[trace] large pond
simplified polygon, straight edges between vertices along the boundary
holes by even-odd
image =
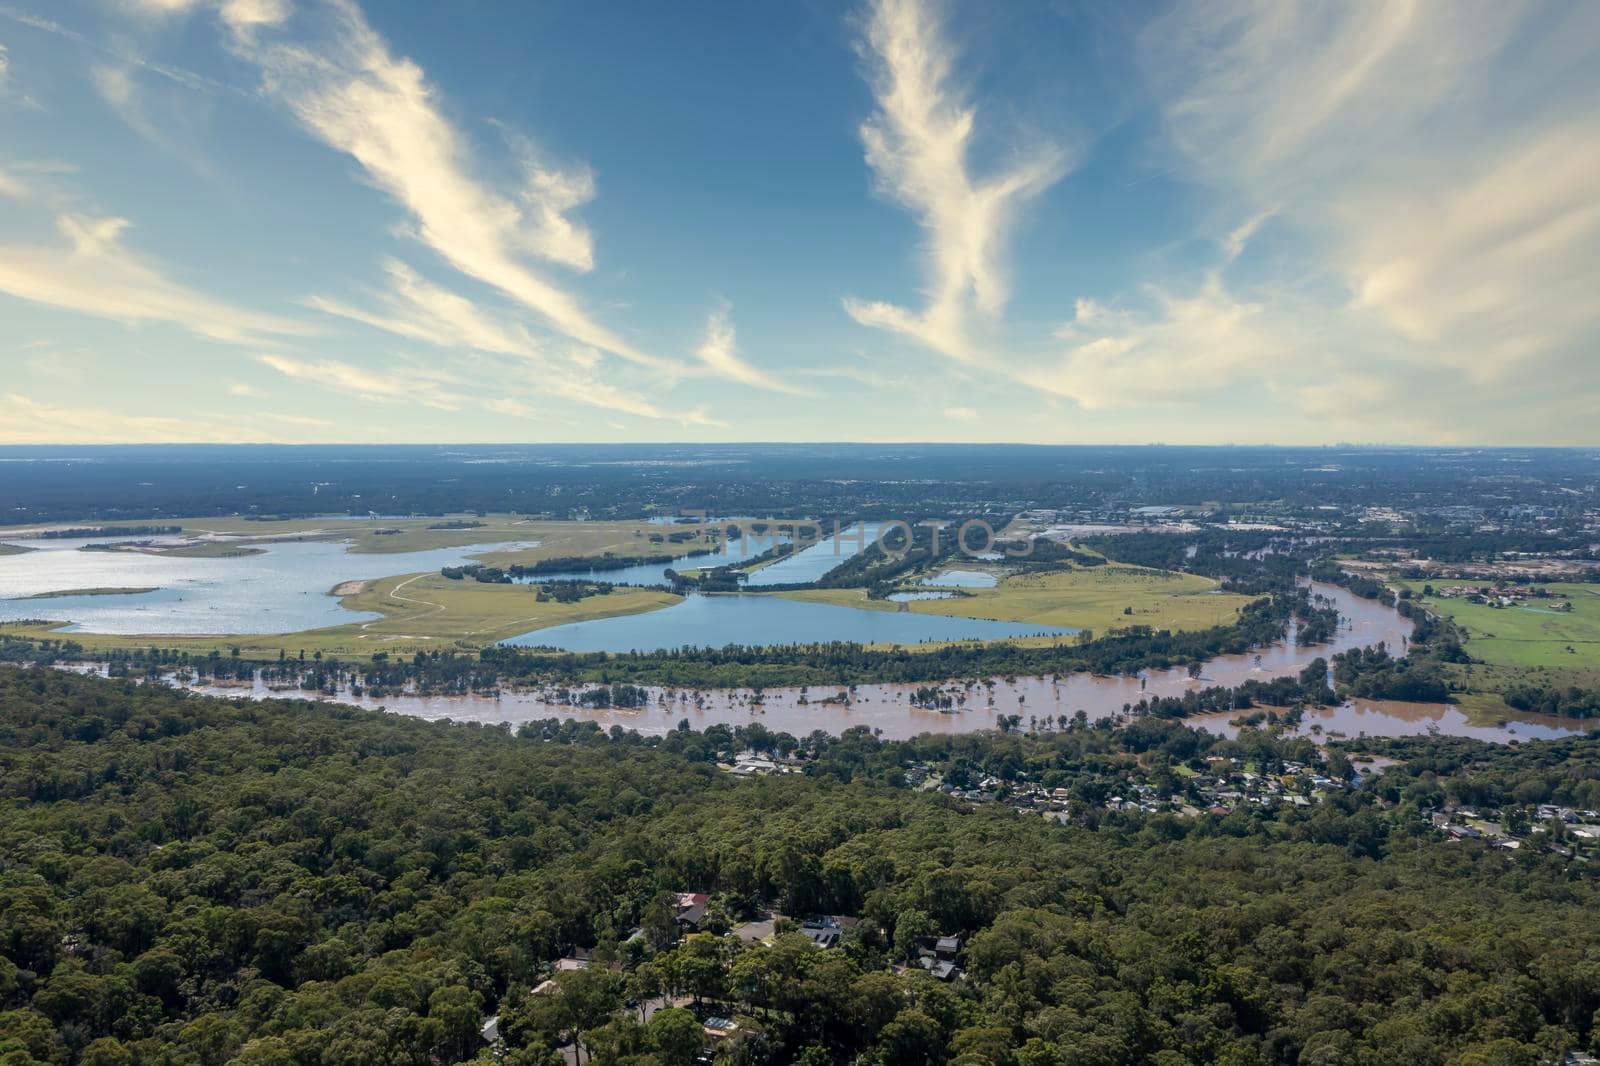
[[[763,646],[834,642],[912,644],[930,641],[983,640],[1040,635],[1066,635],[1077,631],[1068,628],[849,607],[789,600],[773,594],[693,595],[670,607],[644,613],[611,617],[541,629],[504,642],[512,645],[547,647],[576,652],[654,651],[688,646],[717,648],[732,644]]]
[[[482,545],[400,553],[354,553],[341,541],[259,542],[260,554],[215,558],[164,556],[131,551],[82,551],[84,540],[32,540],[15,542],[36,550],[0,557],[0,620],[43,619],[73,621],[70,631],[112,634],[253,634],[284,633],[376,619],[380,615],[344,609],[330,591],[338,583],[457,566],[475,555],[522,546],[514,544]],[[34,597],[66,589],[152,588],[156,591],[132,594]]]
[[[880,526],[875,523],[859,523],[819,540],[814,537],[797,542],[788,533],[780,533],[774,524],[758,535],[745,528],[740,538],[725,540],[714,552],[689,556],[668,564],[655,563],[614,569],[575,570],[540,574],[520,580],[532,582],[560,580],[585,580],[628,585],[667,585],[666,570],[671,569],[681,571],[742,564],[776,546],[789,545],[793,552],[749,574],[746,585],[755,588],[815,581],[863,550],[876,539]]]
[[[953,569],[922,579],[921,585],[951,588],[991,588],[997,586],[998,580],[996,576],[987,572]]]
[[[669,583],[665,573],[669,569],[680,571],[711,568],[748,562],[752,558],[777,544],[789,544],[789,537],[774,532],[757,537],[747,532],[741,538],[726,539],[712,552],[687,556],[668,564],[655,563],[608,569],[578,570],[544,573],[518,579],[526,584],[563,580],[582,580],[611,584],[636,585],[664,585]]]
[[[746,586],[759,587],[816,581],[872,544],[877,537],[881,527],[877,522],[855,524],[756,571],[749,576]]]

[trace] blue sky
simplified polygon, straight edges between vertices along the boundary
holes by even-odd
[[[1103,442],[1600,443],[1600,4],[1102,3],[631,4],[313,0],[0,0],[0,442],[848,440]]]

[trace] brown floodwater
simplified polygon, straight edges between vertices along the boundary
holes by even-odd
[[[551,718],[571,718],[653,734],[665,733],[686,720],[692,728],[760,722],[769,729],[803,736],[819,729],[831,734],[862,725],[891,740],[927,733],[962,733],[996,728],[1000,715],[1021,715],[1023,727],[1083,711],[1092,720],[1117,715],[1144,696],[1178,696],[1187,690],[1295,675],[1315,659],[1353,648],[1385,643],[1394,654],[1403,654],[1413,626],[1394,609],[1330,585],[1314,584],[1313,591],[1334,603],[1341,615],[1340,629],[1329,643],[1298,648],[1292,638],[1242,655],[1221,656],[1206,663],[1200,678],[1191,680],[1185,667],[1124,677],[1083,674],[943,682],[937,686],[954,700],[949,712],[920,708],[911,703],[917,684],[866,684],[850,690],[834,685],[802,688],[693,690],[648,688],[648,705],[635,709],[578,707],[558,701],[542,690],[504,692],[497,696],[336,696],[270,689],[258,679],[253,684],[185,686],[203,693],[244,698],[298,697],[324,699],[428,719],[517,724]],[[1311,736],[1401,736],[1433,732],[1496,741],[1551,738],[1588,732],[1586,723],[1546,716],[1520,716],[1499,725],[1475,725],[1454,705],[1365,700],[1306,711],[1298,731]],[[1189,723],[1229,736],[1238,730],[1227,722],[1236,715],[1225,712],[1188,718]]]

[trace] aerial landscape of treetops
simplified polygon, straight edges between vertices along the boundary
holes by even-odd
[[[743,3],[300,0],[0,0],[0,1048],[1,1066],[1600,1066],[1600,258],[1600,0],[1266,3],[1261,0],[861,0]]]
[[[238,703],[40,669],[0,671],[0,842],[0,1058],[7,1063],[553,1063],[577,1033],[586,1062],[627,1063],[835,1061],[990,1064],[1547,1063],[1590,1042],[1600,997],[1600,886],[1558,829],[1511,849],[1439,833],[1429,819],[1441,809],[1600,805],[1600,738],[1510,747],[1427,737],[1380,746],[1397,763],[1366,787],[1335,788],[1358,755],[1250,730],[1231,742],[1174,723],[1082,724],[1035,736],[991,734],[884,743],[865,732],[780,739],[757,725],[651,737],[550,720],[511,732],[290,701]],[[1318,801],[1192,813],[1107,810],[1106,795],[1148,775],[1152,809],[1232,759],[1248,774],[1296,773],[1313,765],[1333,776]],[[746,779],[716,769],[737,749],[784,750],[796,772]],[[1001,802],[971,803],[911,784],[928,772],[952,780],[997,779]],[[1030,786],[1067,797],[1045,818],[1013,806]],[[817,914],[841,917],[838,946],[820,947],[805,922]],[[704,893],[691,921],[676,894]]]

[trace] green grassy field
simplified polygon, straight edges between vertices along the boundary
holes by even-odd
[[[1431,611],[1450,618],[1467,634],[1469,654],[1489,665],[1525,669],[1530,668],[1600,670],[1600,584],[1553,584],[1542,587],[1566,594],[1573,608],[1570,612],[1556,612],[1546,602],[1532,601],[1523,606],[1499,608],[1452,598],[1421,597],[1421,582],[1396,582],[1400,587],[1409,587]]]
[[[1139,624],[1172,631],[1202,629],[1232,621],[1250,597],[1216,592],[1217,582],[1204,577],[1109,564],[1087,569],[1005,577],[996,588],[967,590],[971,595],[909,603],[911,612],[1088,629],[1101,634],[1112,628]],[[867,600],[865,591],[857,589],[799,590],[782,594],[795,599],[896,611],[899,603]]]

